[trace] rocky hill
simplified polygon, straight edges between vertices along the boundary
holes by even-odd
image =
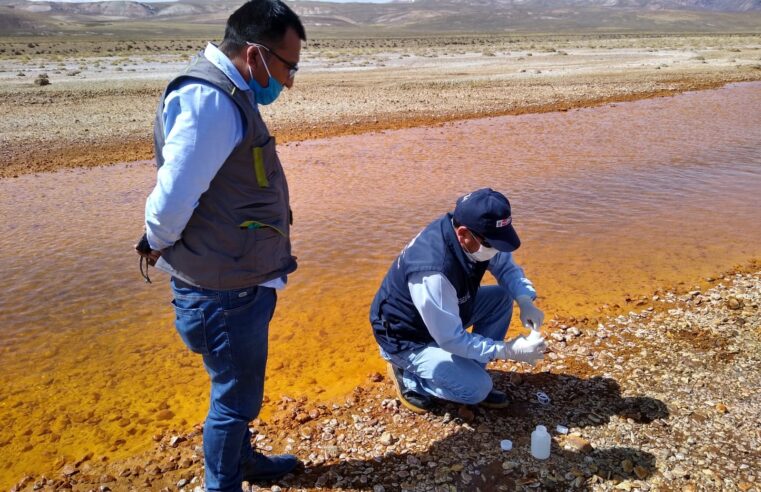
[[[308,26],[329,29],[341,28],[446,32],[521,31],[549,32],[579,30],[626,31],[755,31],[761,29],[761,0],[401,0],[383,4],[363,3],[337,3],[295,0],[290,2]],[[219,24],[240,4],[241,0],[220,0],[205,2],[198,0],[182,0],[175,2],[108,1],[75,3],[69,2],[14,0],[0,0],[0,34],[35,34],[99,28],[105,23],[117,30],[120,22],[168,21],[192,24]]]

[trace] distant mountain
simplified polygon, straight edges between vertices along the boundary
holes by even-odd
[[[438,0],[406,0],[406,3],[431,6],[443,4],[452,4],[465,5],[471,7],[499,8],[510,7],[551,9],[558,8],[601,7],[618,8],[629,8],[645,10],[695,10],[725,12],[743,12],[755,10],[761,10],[761,0],[448,0],[443,2]]]
[[[614,31],[761,31],[761,0],[399,0],[389,3],[338,3],[295,0],[288,2],[312,30],[350,30],[354,32],[399,30],[411,32],[518,31],[552,32],[581,30]],[[87,28],[88,32],[118,31],[120,26],[133,32],[137,27],[128,24],[138,22],[157,22],[156,32],[167,33],[181,25],[220,25],[243,0],[182,0],[175,2],[106,1],[81,3],[17,0],[0,0],[0,34],[43,34],[50,31],[65,32]]]

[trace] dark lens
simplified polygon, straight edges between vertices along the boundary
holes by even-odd
[[[472,231],[471,232],[473,235],[483,246],[487,248],[491,248],[491,244],[482,236],[479,234]]]

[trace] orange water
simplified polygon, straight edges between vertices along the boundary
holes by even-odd
[[[418,229],[450,208],[458,195],[486,185],[506,192],[514,205],[514,223],[524,243],[516,256],[536,285],[547,314],[592,314],[596,306],[680,282],[690,282],[761,256],[761,84],[753,83],[672,97],[562,113],[492,118],[424,128],[311,141],[282,146],[280,152],[290,179],[295,216],[294,249],[301,265],[281,295],[272,330],[266,394],[273,400],[284,394],[328,400],[338,398],[381,367],[367,322],[367,308],[389,262]],[[167,279],[158,273],[152,286],[142,283],[131,247],[141,231],[143,203],[155,180],[152,165],[138,163],[97,169],[70,171],[0,181],[0,265],[5,288],[0,297],[0,364],[3,388],[0,397],[0,487],[9,486],[25,472],[48,472],[59,457],[76,460],[89,452],[116,458],[151,446],[150,436],[163,429],[181,429],[204,418],[209,387],[199,359],[184,348],[174,332]]]

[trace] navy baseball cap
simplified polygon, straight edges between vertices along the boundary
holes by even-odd
[[[502,252],[512,252],[520,247],[520,240],[512,224],[511,208],[508,199],[502,194],[489,188],[484,188],[462,196],[457,200],[453,216],[454,220],[460,225],[464,226],[481,237],[485,238],[492,247]]]

